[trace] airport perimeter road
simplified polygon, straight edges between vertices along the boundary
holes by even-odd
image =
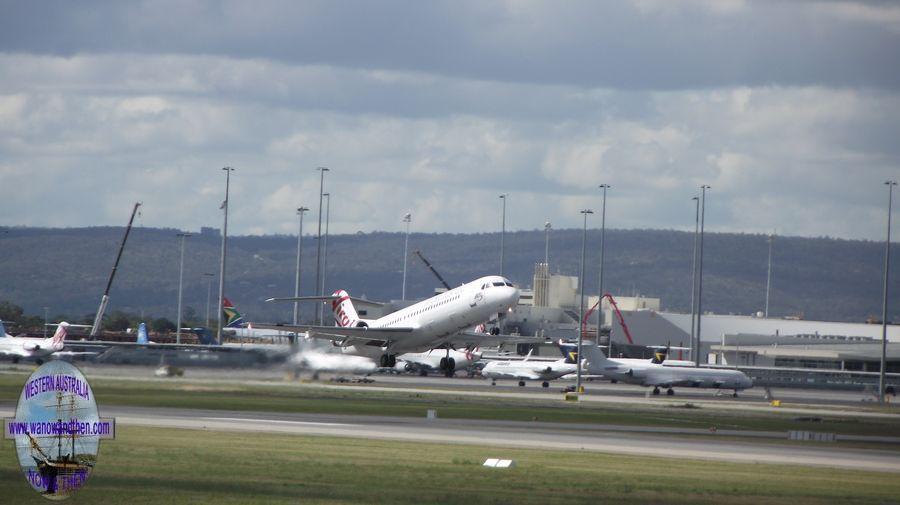
[[[484,445],[507,447],[593,451],[634,455],[727,461],[746,463],[767,463],[808,466],[819,466],[900,473],[900,451],[870,450],[827,445],[823,443],[779,443],[775,440],[741,441],[661,431],[657,433],[637,433],[605,430],[603,426],[501,421],[461,420],[310,414],[298,414],[131,407],[109,407],[103,409],[103,415],[115,417],[118,425],[125,425],[231,431],[262,432],[391,440]],[[0,416],[9,417],[14,414],[12,408],[0,408]]]

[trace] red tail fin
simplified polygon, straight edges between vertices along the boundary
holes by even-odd
[[[55,345],[63,343],[64,340],[67,335],[67,328],[70,324],[66,322],[61,322],[58,326],[57,330],[52,338],[51,343]]]
[[[332,306],[336,325],[342,327],[348,327],[355,326],[359,321],[359,316],[353,305],[349,295],[345,290],[339,290],[332,294],[336,297],[332,302]]]

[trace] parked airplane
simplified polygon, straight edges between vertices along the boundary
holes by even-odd
[[[477,346],[474,350],[434,349],[420,353],[406,353],[398,356],[395,368],[400,371],[417,372],[424,377],[430,372],[440,371],[450,378],[457,368],[467,368],[480,359],[483,354]]]
[[[64,346],[64,340],[67,335],[67,328],[70,324],[66,322],[59,323],[55,334],[51,337],[45,338],[23,337],[17,337],[7,334],[2,321],[0,321],[0,355],[10,356],[14,362],[18,362],[20,358],[30,358],[35,359],[38,364],[43,363],[43,359],[48,357],[63,350]]]
[[[460,347],[497,345],[504,342],[534,343],[542,341],[533,337],[516,337],[508,335],[487,335],[466,329],[495,318],[517,304],[519,293],[510,281],[500,276],[486,276],[377,319],[360,319],[347,291],[339,290],[329,297],[307,297],[270,299],[270,301],[331,300],[337,326],[324,326],[251,323],[253,328],[298,332],[308,332],[309,337],[330,340],[345,353],[376,358],[382,367],[395,367],[398,353],[421,352],[443,346]]]
[[[734,389],[733,397],[737,397],[738,391],[753,387],[752,380],[739,370],[731,370],[675,366],[665,366],[660,363],[654,363],[650,360],[631,360],[607,358],[598,345],[582,346],[586,363],[585,368],[588,374],[596,374],[627,383],[654,387],[653,394],[658,396],[661,387],[667,388],[667,395],[674,395],[673,387],[680,386],[725,389]]]
[[[564,352],[565,357],[555,361],[529,361],[530,355],[521,361],[492,361],[486,364],[481,372],[482,376],[492,379],[492,385],[496,385],[496,379],[518,379],[520,387],[525,386],[525,380],[541,380],[544,388],[549,387],[549,381],[577,372],[577,352]]]
[[[224,326],[222,334],[240,339],[283,338],[292,338],[284,331],[273,331],[269,329],[258,329],[251,327],[245,327],[246,323],[242,315],[234,306],[228,298],[223,298],[223,308],[222,306]]]

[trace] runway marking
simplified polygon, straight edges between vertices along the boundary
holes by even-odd
[[[281,424],[298,425],[321,426],[340,426],[344,427],[351,426],[358,426],[353,424],[320,422],[304,421],[278,420],[270,419],[248,418],[224,417],[203,417],[202,419],[212,420],[233,421],[238,421],[258,423],[266,423]]]

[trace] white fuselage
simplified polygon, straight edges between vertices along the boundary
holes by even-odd
[[[577,365],[573,363],[567,363],[564,358],[553,362],[525,361],[490,361],[481,371],[482,376],[493,379],[543,380],[544,381],[554,380],[577,371]]]
[[[386,352],[395,353],[422,352],[440,346],[450,337],[462,331],[495,318],[518,303],[519,292],[509,281],[499,276],[486,276],[417,303],[375,320],[363,320],[371,328],[412,328],[411,333],[405,336],[402,345],[390,343],[385,347],[358,345],[348,346],[341,348],[346,353],[378,357]]]
[[[668,387],[681,386],[728,389],[746,389],[752,387],[752,380],[740,371],[703,368],[684,366],[667,366],[643,360],[619,359],[605,359],[597,363],[589,363],[588,368],[588,373],[603,375],[609,378],[626,383],[648,386]]]
[[[64,342],[53,342],[53,338],[13,337],[8,334],[0,337],[0,355],[16,356],[26,358],[43,358],[62,350],[64,346]]]

